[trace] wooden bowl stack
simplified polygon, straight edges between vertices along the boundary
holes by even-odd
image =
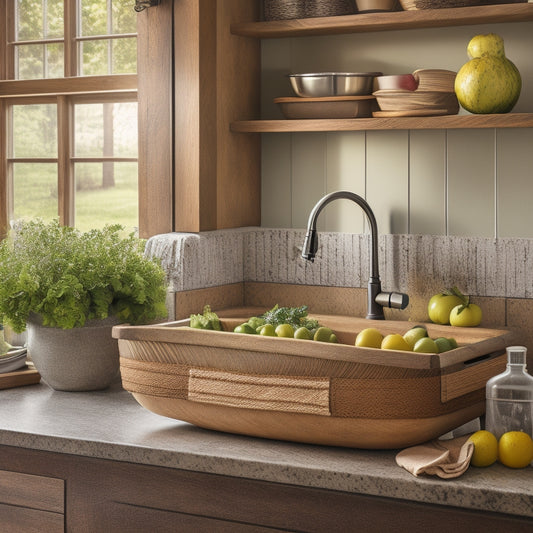
[[[416,84],[415,91],[404,88],[392,89],[380,89],[380,79],[376,77],[376,86],[377,90],[373,93],[381,110],[373,113],[374,117],[415,116],[434,116],[455,114],[459,113],[459,104],[454,91],[455,72],[442,69],[418,69],[412,75]]]
[[[400,0],[400,4],[404,10],[419,10],[430,9],[451,8],[460,7],[477,6],[491,3],[490,0]]]

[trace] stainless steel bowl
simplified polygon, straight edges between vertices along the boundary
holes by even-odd
[[[318,73],[290,74],[289,77],[293,89],[298,96],[305,97],[357,96],[368,95],[372,93],[373,87],[373,81],[376,76],[383,74],[379,72],[367,72],[365,73]]]

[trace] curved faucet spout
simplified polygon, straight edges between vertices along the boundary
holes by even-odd
[[[365,213],[370,224],[372,248],[371,253],[371,277],[379,279],[378,244],[378,236],[377,223],[373,212],[366,200],[354,193],[349,191],[335,191],[324,196],[314,207],[311,212],[308,220],[307,231],[302,256],[306,259],[313,261],[318,247],[318,239],[316,229],[317,220],[318,216],[325,206],[336,199],[348,199],[353,201],[359,205]]]
[[[378,236],[377,223],[373,212],[366,200],[351,191],[335,191],[324,196],[313,208],[308,219],[307,231],[304,242],[302,256],[306,260],[313,262],[318,248],[318,237],[316,226],[318,216],[325,206],[336,199],[347,199],[351,200],[360,206],[366,214],[370,227],[371,236],[370,277],[368,284],[368,310],[366,319],[384,319],[383,306],[392,307],[403,309],[408,305],[408,295],[400,293],[382,293],[379,275],[378,244]]]

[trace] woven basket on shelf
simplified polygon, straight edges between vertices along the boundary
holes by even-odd
[[[354,0],[263,0],[264,20],[281,20],[311,17],[325,17],[352,14],[356,12]]]
[[[305,17],[323,17],[345,15],[352,14],[356,12],[354,1],[352,0],[305,0]]]
[[[305,17],[305,0],[263,0],[264,19],[268,21],[271,20],[281,20],[303,18]]]

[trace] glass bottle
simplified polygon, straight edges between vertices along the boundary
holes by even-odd
[[[526,372],[526,357],[527,349],[523,346],[511,346],[506,349],[508,361],[506,371],[488,380],[486,387],[486,412],[485,427],[499,439],[502,434],[509,431],[524,431],[533,437],[533,377]]]

